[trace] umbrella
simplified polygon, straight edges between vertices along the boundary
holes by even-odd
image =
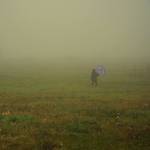
[[[100,65],[98,65],[95,69],[97,74],[100,76],[106,75],[105,74],[106,72],[104,66]]]

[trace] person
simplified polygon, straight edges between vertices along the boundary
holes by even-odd
[[[98,74],[94,68],[91,73],[91,76],[92,86],[95,86],[95,88],[98,84],[97,77],[98,79]]]

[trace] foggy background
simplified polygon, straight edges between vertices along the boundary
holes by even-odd
[[[126,62],[149,62],[150,58],[150,0],[0,0],[0,60],[1,64],[6,64],[37,63],[35,64],[64,62],[69,63],[77,63],[81,62],[96,63],[117,62],[117,63]]]

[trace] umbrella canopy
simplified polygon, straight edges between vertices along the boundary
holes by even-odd
[[[104,66],[100,65],[98,65],[95,69],[97,74],[101,76],[105,75],[105,71],[106,73]]]

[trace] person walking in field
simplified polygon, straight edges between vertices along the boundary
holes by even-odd
[[[96,71],[96,69],[93,69],[91,73],[91,76],[92,86],[95,86],[95,88],[98,84],[98,79],[97,79],[99,75]]]

